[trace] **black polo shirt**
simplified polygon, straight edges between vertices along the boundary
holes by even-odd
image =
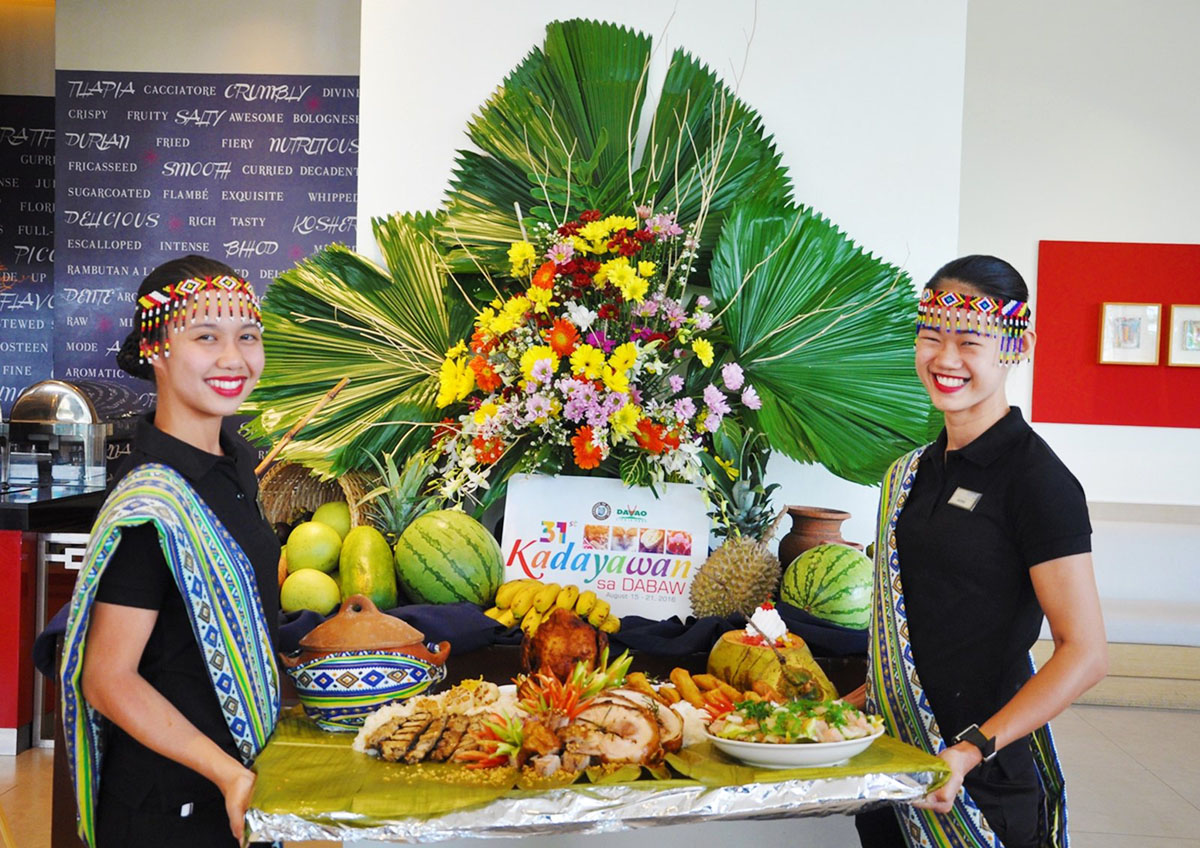
[[[168,568],[152,524],[126,529],[99,583],[97,601],[160,611],[139,663],[139,673],[201,731],[237,759],[238,754],[211,683],[182,598]],[[155,428],[152,413],[139,423],[130,453],[114,477],[114,482],[142,463],[161,463],[176,469],[203,499],[241,547],[253,565],[273,645],[277,642],[278,594],[276,577],[281,545],[258,506],[254,450],[229,427],[223,428],[220,443],[224,456],[212,455]],[[106,739],[101,789],[104,794],[114,793],[126,806],[176,814],[183,803],[221,797],[215,785],[197,773],[146,748],[112,724]]]
[[[921,457],[915,482],[897,523],[897,544],[909,633],[917,672],[946,742],[971,723],[982,724],[1006,703],[1030,676],[1026,655],[1038,637],[1043,617],[1028,571],[1039,563],[1091,550],[1091,531],[1084,491],[1075,477],[1024,420],[1019,409],[1013,406],[1007,415],[964,448],[948,452],[945,429]],[[1014,771],[1027,772],[1032,766],[1027,745],[1013,745],[1001,750],[997,760]]]

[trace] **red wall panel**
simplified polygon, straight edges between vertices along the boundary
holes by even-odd
[[[1035,320],[1037,339],[1033,370],[1032,419],[1040,422],[1200,428],[1200,368],[1167,366],[1171,304],[1200,304],[1200,245],[1041,241],[1039,249]],[[1098,363],[1101,306],[1105,302],[1161,303],[1162,307],[1158,366]]]

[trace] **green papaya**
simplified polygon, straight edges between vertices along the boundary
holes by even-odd
[[[342,544],[339,559],[340,578],[343,598],[357,593],[367,596],[381,610],[392,609],[398,604],[397,583],[392,561],[392,551],[382,533],[370,526],[358,526],[349,530]]]

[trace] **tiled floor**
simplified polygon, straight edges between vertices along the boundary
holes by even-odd
[[[1197,712],[1086,706],[1075,706],[1053,723],[1068,779],[1072,844],[1076,848],[1200,848],[1200,716]],[[756,848],[803,845],[807,848],[852,848],[857,845],[851,820],[840,817],[822,819],[695,825],[591,836],[543,837],[521,840],[525,848],[549,848],[555,846],[646,848],[744,843],[750,835]],[[50,750],[30,750],[16,757],[0,757],[0,801],[19,848],[49,848]],[[480,840],[460,840],[446,845],[479,846]]]

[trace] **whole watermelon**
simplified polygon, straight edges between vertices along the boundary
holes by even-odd
[[[490,604],[504,577],[504,564],[501,550],[496,540],[478,521],[458,510],[438,510],[421,515],[406,528],[394,547],[394,565],[398,582],[410,599],[420,603],[449,603],[465,601],[483,605]]]
[[[805,551],[788,566],[783,577],[780,591],[782,601],[806,611],[817,618],[850,628],[865,629],[870,623],[873,574],[873,563],[860,551],[841,544],[822,544]]]

